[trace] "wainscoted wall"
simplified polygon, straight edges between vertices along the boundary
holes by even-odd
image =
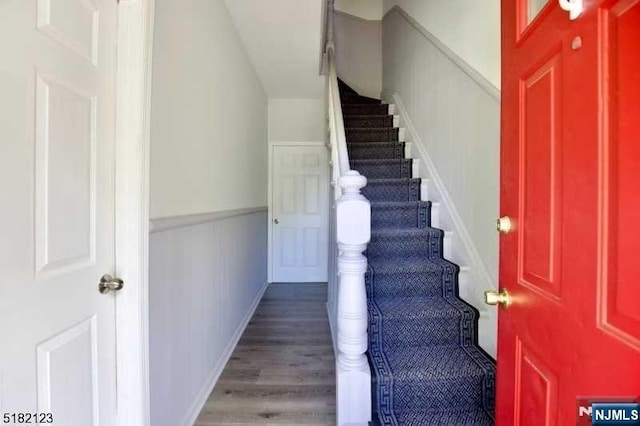
[[[192,425],[207,397],[224,367],[266,287],[267,277],[267,207],[152,221],[150,240],[150,354],[151,424],[158,426]]]
[[[352,15],[337,11],[334,12],[335,22],[336,66],[339,77],[362,95],[379,98],[382,90],[382,29],[380,20],[368,20]]]
[[[452,261],[470,268],[463,278],[465,283],[461,292],[464,298],[481,310],[480,343],[490,353],[495,355],[496,316],[495,309],[484,306],[482,294],[485,290],[496,287],[498,274],[498,235],[494,226],[499,210],[499,161],[500,115],[498,89],[462,60],[397,6],[386,14],[383,23],[383,96],[388,102],[397,104],[402,126],[406,128],[406,140],[412,143],[412,156],[420,160],[420,176],[429,179],[429,199],[440,203],[440,227],[447,231],[453,231]]]

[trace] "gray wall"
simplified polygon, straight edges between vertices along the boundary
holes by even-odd
[[[462,60],[397,6],[387,13],[383,21],[383,93],[386,100],[402,104],[406,116],[407,138],[415,144],[414,157],[422,158],[421,169],[430,180],[430,194],[438,198],[443,208],[441,228],[455,233],[454,261],[470,268],[469,286],[464,295],[467,300],[484,312],[489,319],[481,331],[487,351],[494,353],[495,337],[495,311],[486,309],[482,301],[482,291],[496,286],[498,274],[498,236],[494,225],[499,209],[499,172],[500,106],[498,89]]]
[[[382,35],[381,20],[367,20],[338,11],[334,12],[335,22],[336,66],[339,77],[362,95],[371,97],[379,98],[382,90]]]
[[[151,424],[155,426],[172,426],[191,425],[224,366],[253,311],[267,283],[267,213],[266,208],[258,212],[153,232],[150,237],[150,360]]]

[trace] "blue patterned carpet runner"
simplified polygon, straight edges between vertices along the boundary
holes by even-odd
[[[372,238],[367,250],[369,269],[366,276],[369,319],[369,346],[368,355],[372,371],[373,423],[384,425],[449,425],[454,426],[477,425],[493,425],[495,363],[477,344],[478,312],[458,297],[458,266],[443,258],[443,231],[430,227],[431,202],[421,201],[420,180],[412,177],[412,160],[405,158],[405,144],[399,141],[399,135],[386,106],[378,100],[362,97],[341,82],[341,92],[351,167],[367,177],[369,182],[362,192],[370,200],[372,209]]]

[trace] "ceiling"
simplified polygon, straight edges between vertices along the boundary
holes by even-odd
[[[321,37],[322,33],[321,28],[323,0],[224,0],[232,18],[235,26],[269,98],[317,98],[322,96],[324,85],[324,78],[319,75],[319,64]]]

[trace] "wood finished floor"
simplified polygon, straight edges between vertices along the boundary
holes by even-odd
[[[271,284],[265,294],[214,389],[195,423],[196,426],[225,425],[335,425],[335,362],[326,309],[327,291],[326,284],[303,283],[299,284]]]

